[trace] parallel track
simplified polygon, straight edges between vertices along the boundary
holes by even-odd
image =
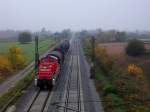
[[[81,100],[80,96],[81,98],[80,91],[80,82],[81,84],[80,80],[79,71],[80,73],[79,68],[78,49],[78,45],[76,41],[75,40],[74,46],[75,44],[74,48],[75,46],[75,51],[73,52],[74,56],[73,54],[72,65],[73,63],[70,73],[68,74],[69,76],[67,77],[69,77],[67,82],[66,95],[65,101],[64,112],[70,112],[74,111],[77,112],[81,112]]]

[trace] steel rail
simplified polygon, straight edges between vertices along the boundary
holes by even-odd
[[[27,110],[27,112],[29,112],[33,105],[35,101],[39,95],[40,91],[40,89],[39,89],[36,94],[31,103]]]
[[[70,69],[67,74],[69,75],[68,78],[69,76],[67,83],[67,90],[66,97],[65,106],[63,107],[68,107],[69,95],[70,90],[69,92],[70,88],[70,86],[71,78],[72,68],[71,68],[73,64],[73,56],[71,59],[71,64]],[[67,108],[64,108],[64,112],[67,112]]]
[[[80,71],[79,66],[79,59],[78,61],[79,56],[77,59],[77,88],[78,86],[77,90],[78,94],[77,92],[78,96],[78,111],[81,111],[81,100],[80,96],[81,98],[80,93],[80,82],[81,84],[80,80],[80,78],[79,74],[80,76],[79,71],[80,73],[79,69]],[[78,45],[76,42],[77,48],[77,50],[78,48],[79,50]],[[77,53],[79,53],[78,51]]]

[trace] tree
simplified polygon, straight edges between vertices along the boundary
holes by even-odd
[[[126,53],[131,56],[138,56],[144,54],[145,49],[144,44],[145,43],[141,41],[136,39],[133,39],[129,41],[126,49]]]
[[[108,31],[101,31],[97,32],[96,37],[99,42],[103,43],[106,42],[104,43],[108,42],[111,42],[115,40],[115,36],[116,32],[115,30],[112,30]]]
[[[61,34],[61,38],[70,38],[72,34],[72,33],[70,29],[66,29],[62,31]]]
[[[88,31],[86,30],[81,30],[83,31],[79,32],[79,37],[83,38],[90,37],[90,35]]]
[[[19,34],[19,36],[18,41],[23,44],[27,43],[32,41],[32,38],[30,33],[28,32],[23,32]]]
[[[26,62],[26,59],[24,55],[23,56],[23,52],[21,48],[15,47],[11,47],[9,50],[9,56],[8,54],[9,58],[9,59],[12,65],[12,67],[14,70],[21,69],[25,66]]]

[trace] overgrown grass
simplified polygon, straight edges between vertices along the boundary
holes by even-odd
[[[30,85],[34,78],[33,75],[33,69],[29,74],[22,79],[18,81],[15,85],[8,90],[8,92],[7,92],[0,97],[0,108],[1,108],[5,105],[13,98],[13,102],[17,100],[23,93],[22,91],[24,90]]]

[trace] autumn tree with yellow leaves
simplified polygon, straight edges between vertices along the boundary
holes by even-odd
[[[9,58],[9,59],[12,65],[13,69],[18,70],[16,69],[20,69],[24,67],[26,63],[26,59],[25,56],[24,56],[21,48],[13,47],[12,46],[9,50],[9,56],[8,54]]]
[[[18,70],[21,69],[25,66],[26,62],[26,59],[22,51],[23,50],[17,47],[12,47],[10,48],[8,53],[4,55],[5,54],[0,54],[0,75],[5,77],[5,76],[9,74],[14,74],[12,73]]]

